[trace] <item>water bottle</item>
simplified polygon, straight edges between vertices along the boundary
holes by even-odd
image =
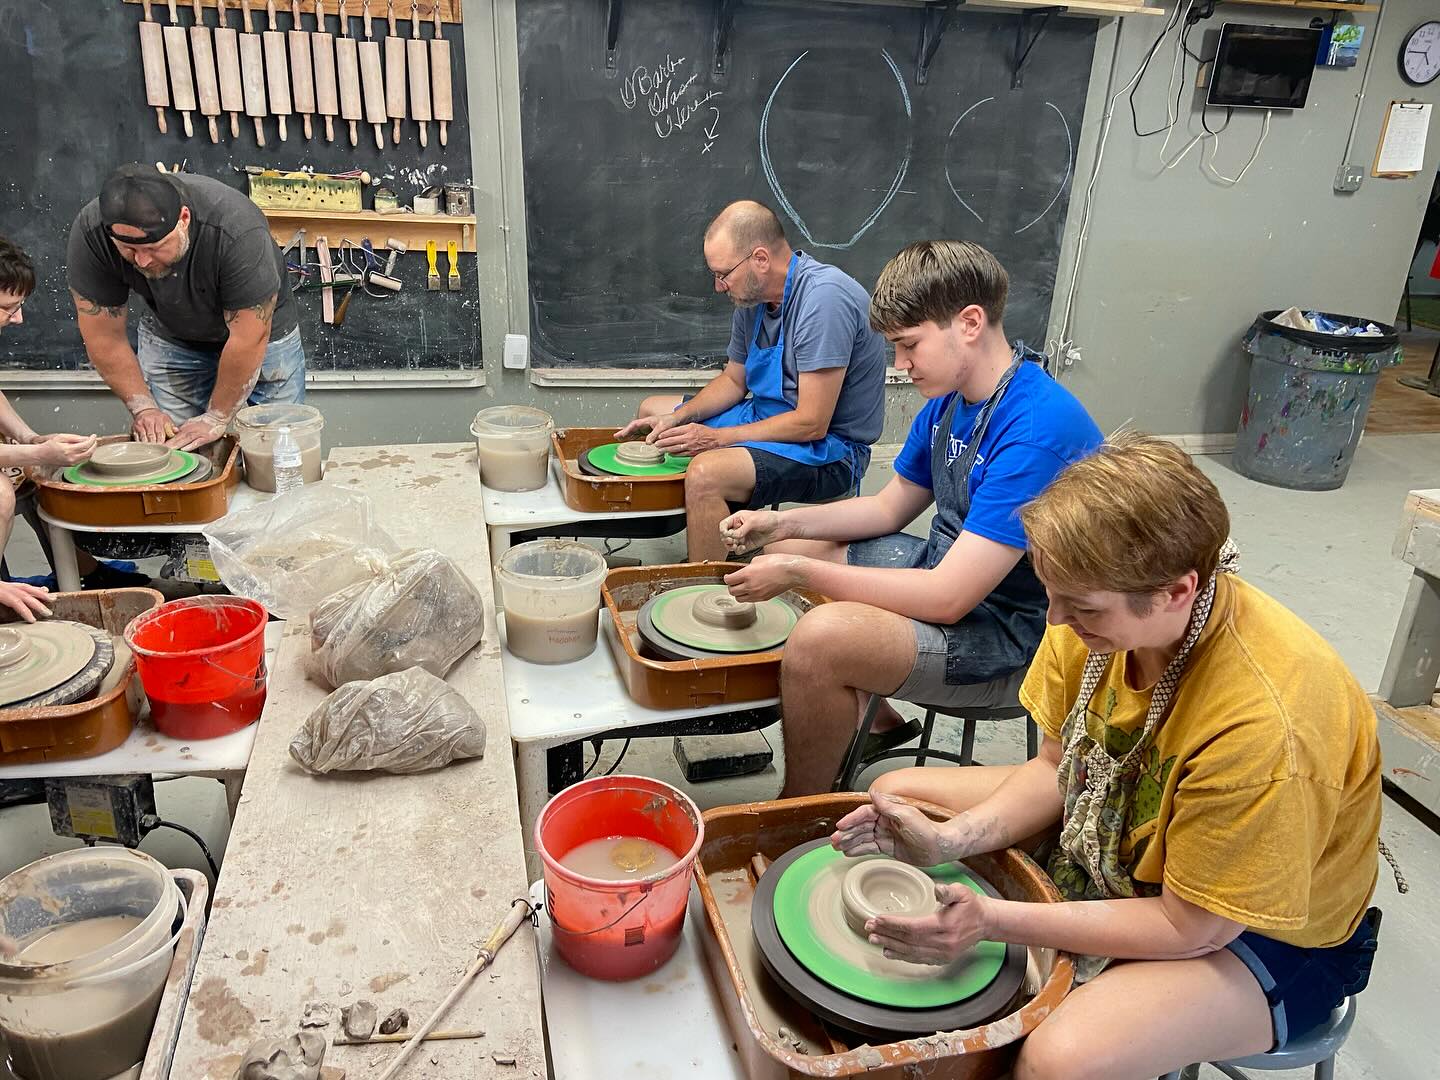
[[[273,449],[273,466],[276,494],[280,495],[301,489],[304,483],[301,451],[292,434],[289,426],[281,426],[278,430]]]

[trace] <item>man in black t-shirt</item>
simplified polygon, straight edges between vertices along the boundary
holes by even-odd
[[[187,450],[206,445],[222,436],[236,411],[248,403],[303,401],[305,358],[299,335],[297,313],[283,259],[261,211],[240,192],[210,177],[166,174],[139,164],[123,166],[108,178],[100,194],[78,213],[68,239],[68,276],[82,337],[92,364],[130,411],[134,438]],[[134,350],[126,334],[126,309],[131,292],[147,305]]]

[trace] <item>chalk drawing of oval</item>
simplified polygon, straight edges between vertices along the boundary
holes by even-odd
[[[1051,102],[1046,101],[1047,115],[1057,121],[1063,135],[1065,152],[1063,175],[1041,210],[1018,228],[1012,230],[1012,235],[1019,235],[1038,223],[1055,207],[1066,188],[1073,170],[1074,158],[1073,138],[1067,120],[1059,108]],[[952,173],[948,142],[953,141],[962,124],[984,107],[997,100],[992,96],[977,101],[962,113],[953,124],[947,137],[947,151],[945,159],[945,175],[948,187],[959,204],[979,222],[986,223],[986,216],[982,216],[981,209],[990,214],[989,206],[981,204],[977,210],[977,196],[967,191],[972,197],[963,196]]]
[[[772,156],[771,143],[772,134],[771,123],[777,100],[787,81],[806,58],[811,55],[811,50],[803,51],[786,69],[767,99],[760,122],[759,143],[761,165],[767,182],[778,204],[799,230],[809,247],[848,250],[872,227],[900,191],[910,165],[913,140],[911,125],[913,114],[912,105],[903,75],[888,51],[881,49],[881,55],[899,91],[899,97],[904,109],[904,148],[893,175],[877,204],[847,239],[842,239],[849,225],[826,237],[817,236],[815,230],[802,216],[783,188]],[[835,170],[827,179],[834,182],[845,177],[838,160]],[[786,109],[781,105],[781,112],[775,116],[777,122]],[[818,62],[812,58],[811,66]]]

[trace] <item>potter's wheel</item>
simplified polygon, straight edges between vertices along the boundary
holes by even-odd
[[[60,620],[50,620],[31,624],[13,624],[0,628],[0,707],[11,709],[69,704],[94,691],[112,667],[115,655],[112,639],[107,632],[79,623]]]
[[[121,443],[99,448],[92,460],[65,468],[62,472],[63,479],[74,484],[103,487],[161,484],[179,482],[195,482],[187,479],[200,468],[203,458],[189,452],[159,447],[155,444]],[[145,464],[137,456],[133,461],[117,455],[112,461],[105,461],[99,453],[103,450],[128,450],[142,447],[145,451],[165,450],[164,456],[149,453]]]
[[[723,584],[703,584],[672,589],[654,596],[642,606],[637,617],[637,627],[644,642],[669,659],[704,659],[770,650],[783,645],[801,614],[783,599],[777,598],[754,604],[736,602]]]
[[[775,861],[757,883],[751,907],[752,930],[764,967],[786,992],[823,1019],[871,1038],[974,1027],[1010,1011],[1022,987],[1026,964],[1024,947],[983,941],[961,959],[944,968],[885,959],[881,950],[855,935],[846,924],[840,893],[845,874],[864,860],[847,859],[822,839],[797,847]],[[967,868],[953,864],[924,871],[937,882],[962,883],[996,897],[997,891]],[[852,944],[836,945],[847,937]]]
[[[583,452],[577,460],[581,471],[590,475],[607,476],[676,476],[684,473],[690,461],[689,457],[666,454],[641,441],[603,444]]]

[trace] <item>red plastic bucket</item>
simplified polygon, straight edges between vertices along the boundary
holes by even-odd
[[[125,629],[124,638],[132,651],[143,688],[150,702],[152,718],[158,730],[177,739],[198,739],[218,737],[238,731],[259,719],[265,698],[264,631],[268,618],[265,608],[250,599],[228,596],[203,596],[171,601],[136,617]]]
[[[617,981],[641,977],[661,967],[678,948],[689,895],[691,868],[703,840],[703,824],[699,810],[688,797],[665,783],[637,776],[617,775],[586,780],[556,795],[543,809],[535,825],[536,847],[542,859],[552,937],[558,952],[575,970],[594,978]],[[607,881],[583,876],[560,865],[561,858],[588,841],[618,836],[646,838],[667,848],[680,857],[676,863],[652,876],[623,881]]]

